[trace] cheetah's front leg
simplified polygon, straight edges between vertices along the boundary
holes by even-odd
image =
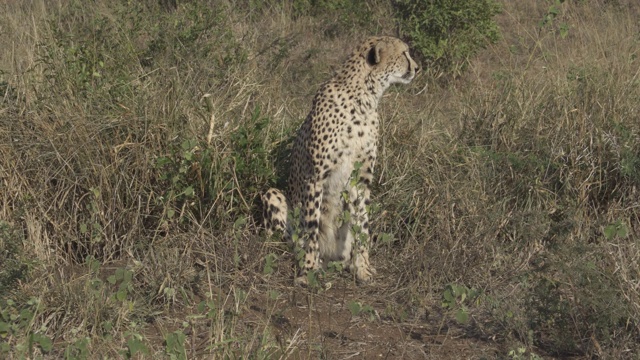
[[[321,214],[321,207],[323,194],[321,182],[307,184],[306,193],[302,200],[302,205],[303,227],[304,235],[299,238],[298,243],[299,248],[304,250],[304,264],[301,264],[300,275],[293,281],[298,285],[307,285],[307,277],[308,271],[319,269],[319,226]]]
[[[352,229],[354,240],[351,257],[352,261],[350,269],[355,274],[358,281],[365,282],[369,282],[376,271],[370,264],[369,257],[370,240],[371,241],[367,208],[370,203],[370,191],[367,185],[370,181],[364,181],[364,177],[371,178],[371,174],[367,177],[366,174],[361,177],[361,181],[352,189],[350,208],[351,213],[355,215],[352,221]]]

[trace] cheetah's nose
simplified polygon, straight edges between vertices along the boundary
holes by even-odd
[[[411,60],[411,66],[416,74],[420,72],[421,70],[421,66],[416,62],[412,59]]]

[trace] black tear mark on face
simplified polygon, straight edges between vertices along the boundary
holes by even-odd
[[[368,51],[366,59],[368,64],[368,65],[372,66],[377,64],[376,57],[376,51],[375,46]]]

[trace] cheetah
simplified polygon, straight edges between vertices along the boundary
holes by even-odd
[[[409,84],[419,70],[417,63],[411,58],[407,44],[395,37],[371,37],[359,46],[328,82],[324,83],[313,99],[311,111],[299,129],[291,151],[291,164],[287,196],[277,189],[271,188],[262,195],[265,228],[270,232],[284,230],[289,241],[293,240],[296,251],[304,254],[295,283],[301,285],[307,284],[307,273],[320,267],[324,261],[341,261],[355,276],[358,282],[368,282],[376,272],[369,260],[370,229],[367,207],[370,203],[370,185],[372,181],[377,150],[379,116],[377,112],[378,103],[389,86],[395,83]],[[287,216],[289,209],[299,209],[299,220],[293,225],[294,217]],[[302,234],[292,240],[292,229],[298,227]]]

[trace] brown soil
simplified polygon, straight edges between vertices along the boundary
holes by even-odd
[[[480,339],[469,335],[467,330],[446,319],[442,313],[432,313],[437,307],[426,309],[412,309],[413,314],[404,320],[388,314],[399,310],[403,305],[393,301],[393,295],[379,290],[385,287],[380,284],[359,287],[346,281],[337,281],[330,289],[317,294],[301,288],[286,288],[288,299],[279,299],[272,305],[275,312],[268,317],[269,310],[264,307],[266,294],[257,290],[250,300],[249,311],[243,316],[243,321],[247,323],[256,322],[261,323],[268,319],[270,325],[279,340],[301,338],[290,358],[364,359],[473,359],[486,357],[493,358],[497,357],[497,346],[494,342]],[[348,305],[353,302],[358,302],[371,306],[373,310],[354,315]]]

